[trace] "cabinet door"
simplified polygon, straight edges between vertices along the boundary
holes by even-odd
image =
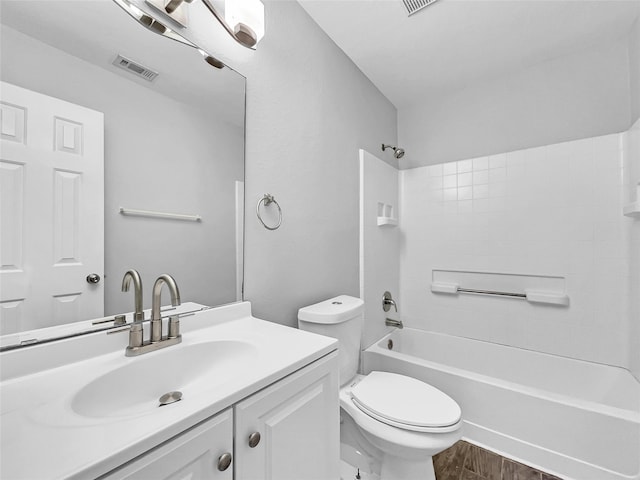
[[[233,480],[233,466],[231,465],[223,471],[219,470],[218,463],[223,455],[232,453],[233,423],[232,408],[223,412],[154,449],[103,477],[104,480],[201,480],[205,479],[218,480]]]
[[[321,359],[235,405],[236,434],[235,439],[235,480],[335,480],[339,478],[339,369],[336,351]],[[260,441],[253,448],[249,444],[249,436],[256,433],[260,434]]]

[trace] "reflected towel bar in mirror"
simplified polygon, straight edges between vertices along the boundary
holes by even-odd
[[[199,215],[193,215],[173,213],[142,210],[131,209],[120,207],[119,211],[122,215],[133,216],[139,216],[157,218],[191,221],[200,222],[203,218]]]

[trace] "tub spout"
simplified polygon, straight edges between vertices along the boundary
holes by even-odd
[[[388,318],[385,319],[385,324],[386,326],[395,327],[402,329],[403,327],[403,323],[402,321]]]

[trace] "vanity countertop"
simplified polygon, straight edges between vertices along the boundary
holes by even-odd
[[[337,349],[337,341],[252,317],[250,303],[242,302],[203,311],[181,320],[183,340],[181,344],[136,357],[125,357],[124,351],[128,338],[127,333],[109,335],[99,333],[3,353],[0,358],[1,363],[23,361],[31,366],[23,374],[8,379],[4,374],[0,385],[1,479],[95,478],[106,473],[263,388]],[[158,398],[163,392],[153,390],[166,385],[183,392],[183,401],[158,408]],[[56,356],[61,349],[69,356],[67,363],[47,362],[48,356]],[[92,358],[86,355],[90,350],[97,352]],[[190,362],[189,368],[182,368],[185,361]]]

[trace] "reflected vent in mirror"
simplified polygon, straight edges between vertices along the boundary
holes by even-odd
[[[155,80],[158,75],[158,73],[131,60],[119,54],[112,64],[144,79],[151,82]]]
[[[420,10],[436,2],[438,0],[402,0],[408,12],[409,16],[416,13]]]

